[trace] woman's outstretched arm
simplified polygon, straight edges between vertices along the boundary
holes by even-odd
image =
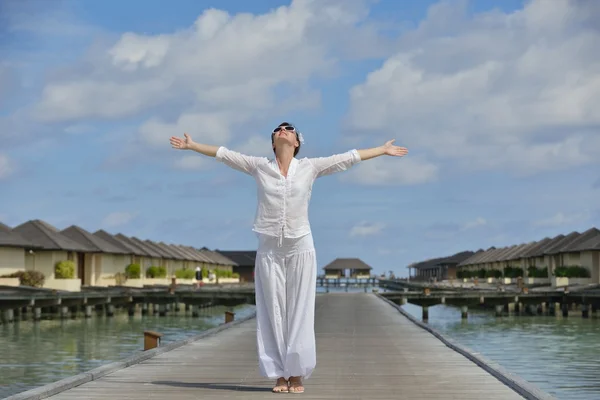
[[[402,156],[406,155],[408,152],[408,148],[393,145],[395,139],[387,142],[382,146],[366,149],[358,150],[359,155],[362,161],[381,156],[381,155]]]
[[[348,152],[327,157],[313,158],[309,159],[315,169],[317,178],[335,173],[344,171],[356,164],[363,161],[383,155],[402,156],[406,155],[408,151],[405,147],[393,146],[394,140],[390,140],[382,146],[373,148],[357,150],[352,150]]]
[[[207,156],[213,157],[234,169],[250,175],[253,175],[260,163],[266,161],[266,158],[262,157],[257,157],[245,155],[235,151],[230,150],[222,146],[215,146],[197,143],[193,141],[189,135],[186,132],[183,139],[176,137],[171,137],[170,142],[173,148],[185,150],[192,150]]]
[[[216,157],[217,152],[219,148],[218,146],[207,145],[194,142],[188,134],[184,132],[184,139],[177,137],[171,137],[170,142],[173,148],[177,149],[188,150],[192,150],[207,156]]]

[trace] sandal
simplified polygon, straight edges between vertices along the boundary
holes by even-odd
[[[300,393],[304,393],[304,388],[302,384],[302,381],[300,377],[294,377],[294,379],[293,380],[290,376],[289,383],[289,393],[300,394]]]
[[[289,388],[287,380],[284,378],[278,378],[278,379],[275,386],[273,387],[272,392],[277,393],[287,393],[289,392]]]

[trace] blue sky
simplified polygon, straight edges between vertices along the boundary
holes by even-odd
[[[515,244],[600,225],[600,169],[597,155],[600,148],[600,55],[595,50],[600,34],[593,22],[600,14],[596,3],[556,0],[551,9],[542,1],[416,1],[410,2],[354,0],[252,1],[113,1],[9,0],[0,5],[0,220],[12,227],[30,219],[42,219],[62,229],[73,223],[91,231],[99,229],[155,240],[221,249],[255,249],[257,240],[251,230],[256,204],[253,180],[210,159],[170,149],[167,138],[187,132],[196,140],[258,155],[270,155],[269,134],[273,126],[284,120],[295,122],[307,139],[299,156],[322,156],[351,149],[381,145],[390,138],[410,148],[409,156],[401,159],[382,158],[360,164],[348,172],[320,179],[315,185],[310,214],[320,267],[337,257],[360,257],[378,273],[391,271],[405,276],[408,263],[467,250]]]

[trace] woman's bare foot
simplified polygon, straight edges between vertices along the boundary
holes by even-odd
[[[273,388],[272,391],[276,393],[288,393],[289,391],[288,386],[288,382],[285,378],[281,377],[279,379],[278,377],[276,384]]]
[[[302,378],[300,377],[290,377],[289,380],[289,392],[292,393],[302,393],[304,392],[304,388],[302,384]]]

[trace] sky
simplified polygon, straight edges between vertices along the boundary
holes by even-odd
[[[224,146],[247,154],[271,157],[270,132],[282,120],[295,123],[306,139],[298,157],[316,157],[383,145],[390,138],[410,150],[404,158],[382,157],[361,162],[348,171],[319,179],[313,189],[310,218],[320,268],[337,257],[358,257],[373,267],[375,273],[391,272],[406,277],[409,263],[469,250],[511,245],[600,226],[600,26],[600,3],[581,0],[516,1],[269,0],[256,1],[144,0],[88,2],[69,0],[4,0],[0,2],[0,221],[12,226],[37,218],[63,229],[74,224],[92,232],[101,229],[152,240],[224,250],[256,250],[257,240],[251,229],[257,202],[254,180],[208,157],[170,148],[169,137],[189,133],[195,142]]]

